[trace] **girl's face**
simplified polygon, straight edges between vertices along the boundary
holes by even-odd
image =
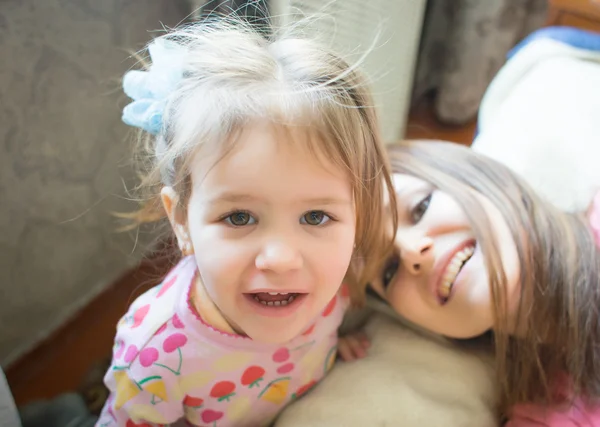
[[[246,128],[239,137],[234,149],[221,159],[218,152],[213,155],[200,152],[192,162],[192,192],[187,209],[187,229],[204,287],[217,308],[235,329],[258,341],[276,343],[286,342],[302,333],[335,296],[347,271],[353,251],[356,223],[351,183],[346,173],[325,159],[319,160],[307,149],[302,132],[290,131],[294,141],[282,141],[288,134],[276,131],[267,123],[258,122]]]
[[[464,211],[454,198],[416,177],[400,174],[394,174],[394,184],[397,195],[399,222],[395,244],[398,256],[385,265],[380,278],[373,283],[373,287],[404,318],[435,333],[454,338],[473,338],[494,327],[493,300],[484,258],[470,223]],[[482,205],[489,219],[507,280],[506,285],[509,319],[518,307],[520,291],[519,280],[519,262],[516,247],[508,226],[499,210],[483,194],[474,194]]]

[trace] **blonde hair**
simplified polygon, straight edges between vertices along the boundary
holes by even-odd
[[[567,374],[574,393],[571,397],[582,396],[592,399],[600,398],[600,255],[585,216],[565,213],[538,197],[534,191],[506,167],[467,148],[450,143],[414,141],[403,143],[389,149],[393,172],[407,174],[421,178],[454,197],[469,217],[485,258],[494,305],[495,317],[494,335],[498,381],[505,414],[514,404],[523,402],[556,403],[555,387],[562,375]],[[517,322],[523,320],[526,326],[524,336],[510,337],[508,327],[505,276],[488,219],[482,207],[473,196],[472,189],[487,197],[500,211],[508,224],[516,244],[520,262],[521,303],[517,315]]]
[[[185,49],[185,60],[181,82],[168,96],[163,116],[162,130],[156,135],[141,132],[142,158],[145,162],[143,178],[139,190],[145,193],[141,208],[130,216],[138,224],[164,219],[165,213],[160,198],[160,188],[165,185],[174,187],[184,208],[190,196],[190,160],[199,149],[218,150],[225,155],[235,144],[236,136],[250,121],[265,118],[281,129],[304,128],[309,136],[308,149],[316,155],[323,156],[350,175],[357,218],[355,256],[346,277],[354,302],[363,302],[365,277],[372,277],[392,242],[387,229],[389,213],[384,204],[386,195],[394,196],[385,149],[382,143],[373,103],[365,78],[359,71],[322,45],[311,39],[283,34],[269,38],[243,21],[232,18],[206,21],[182,27],[160,37]],[[396,225],[396,214],[393,208],[392,217]]]

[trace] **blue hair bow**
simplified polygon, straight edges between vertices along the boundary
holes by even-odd
[[[130,70],[123,76],[123,91],[134,100],[123,109],[122,121],[128,125],[140,128],[154,135],[158,134],[161,130],[163,125],[163,115],[167,98],[181,81],[183,74],[184,49],[179,45],[171,41],[159,38],[153,41],[148,48],[151,60],[151,64],[148,71]]]

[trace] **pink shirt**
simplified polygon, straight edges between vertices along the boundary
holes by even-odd
[[[510,420],[506,423],[505,427],[593,427],[600,427],[600,407],[597,405],[591,405],[579,398],[567,407],[560,408],[554,407],[547,408],[537,405],[523,404],[515,406]],[[597,242],[600,247],[600,191],[594,199],[590,208],[589,215],[589,222]],[[569,384],[567,378],[559,382],[557,388],[556,392],[559,397],[566,398],[569,394]]]
[[[323,378],[332,366],[336,356],[337,332],[348,304],[347,295],[341,290],[302,335],[284,345],[261,344],[246,337],[224,333],[203,322],[190,302],[189,294],[197,271],[194,257],[186,257],[174,268],[160,285],[139,297],[118,324],[112,364],[105,377],[105,382],[111,394],[96,425],[101,427],[124,426],[128,427],[166,425],[184,418],[190,425],[215,427],[268,425],[286,405],[304,393]]]
[[[516,405],[513,409],[511,420],[504,427],[540,427],[544,426],[553,427],[593,427],[600,426],[600,407],[591,405],[586,402],[582,398],[578,398],[569,404],[570,389],[569,378],[566,376],[559,378],[556,384],[555,397],[560,400],[566,402],[561,407],[547,407],[539,405],[527,404]]]
[[[539,405],[534,405],[522,404],[515,407],[511,418],[505,425],[505,427],[596,427],[600,426],[600,409],[596,406],[587,406],[581,399],[577,399],[574,403],[567,408],[546,408]]]

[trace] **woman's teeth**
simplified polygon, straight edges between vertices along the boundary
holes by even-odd
[[[475,248],[474,246],[469,246],[456,253],[448,265],[444,274],[439,291],[439,296],[443,299],[447,299],[449,296],[454,282],[463,265],[470,259],[474,252]]]
[[[266,293],[258,293],[254,294],[254,300],[263,305],[268,306],[285,306],[293,302],[297,294],[282,293],[274,292],[268,292]]]

